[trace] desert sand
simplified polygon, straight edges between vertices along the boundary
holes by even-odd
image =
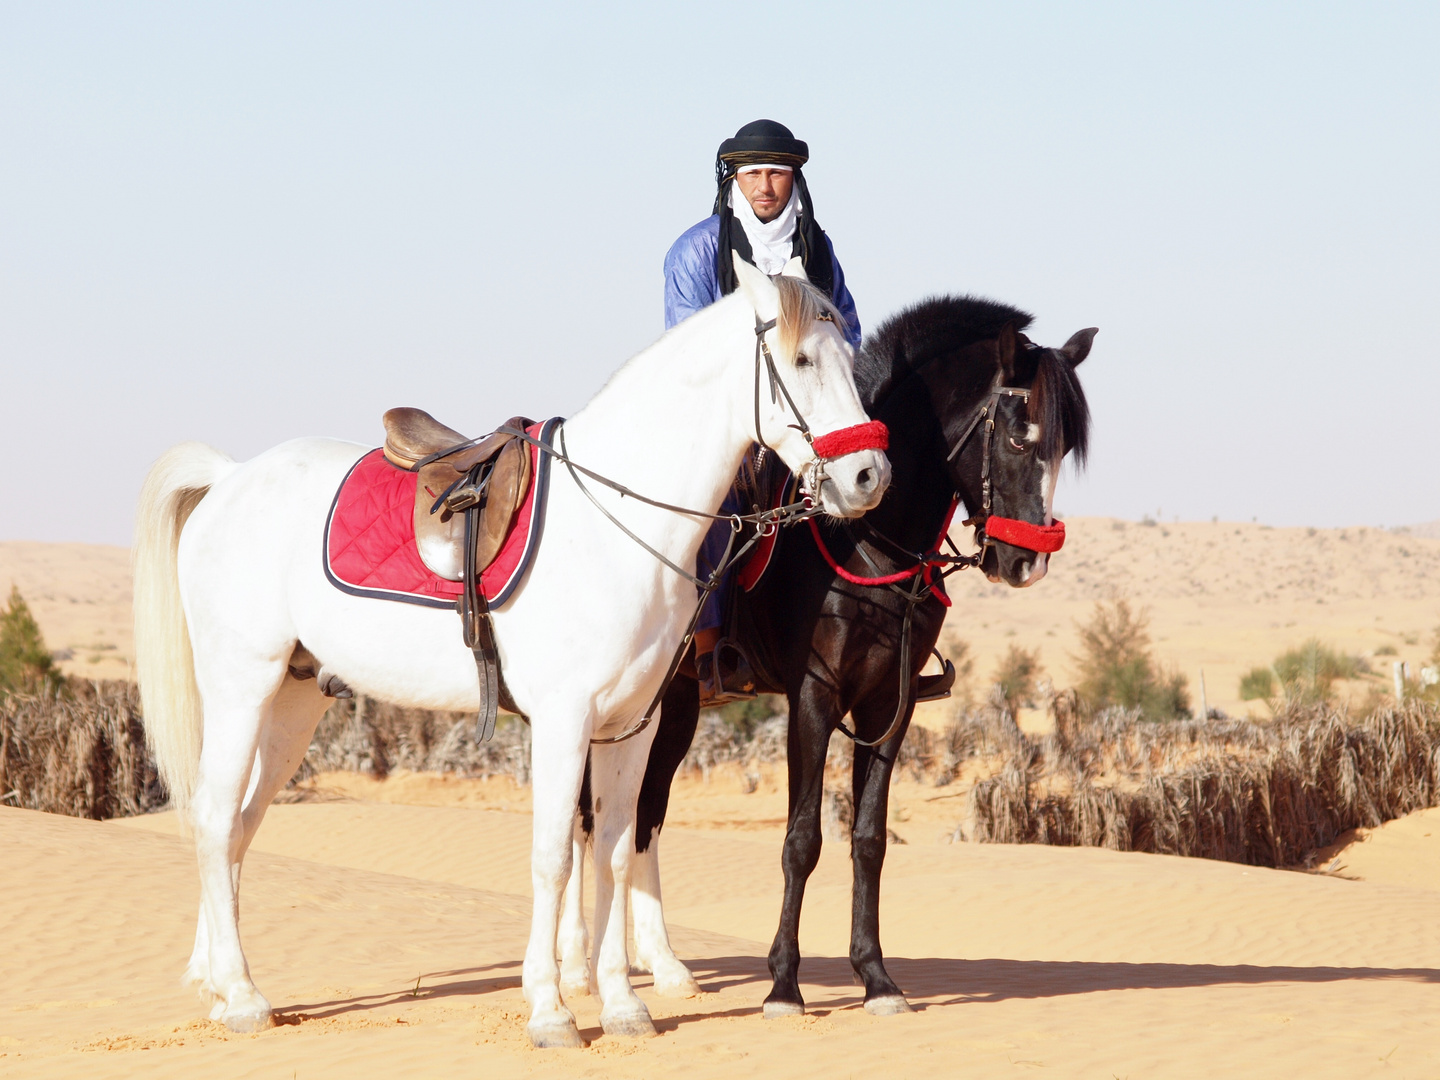
[[[1396,873],[1415,858],[1440,866],[1439,842],[1404,823],[1404,857],[1364,864],[1340,851],[1345,876],[1272,871],[1213,862],[1092,850],[946,844],[935,822],[912,821],[888,859],[881,910],[890,969],[918,1009],[914,1016],[869,1018],[847,965],[849,870],[846,845],[828,842],[808,892],[802,934],[807,1017],[765,1022],[758,1011],[768,985],[764,959],[779,907],[781,827],[723,828],[730,803],[754,799],[762,817],[784,802],[777,787],[743,797],[737,777],[717,772],[708,786],[689,780],[677,795],[688,823],[667,827],[662,845],[673,940],[706,992],[685,1001],[659,998],[636,976],[661,1034],[640,1043],[603,1036],[594,998],[574,1001],[588,1049],[539,1052],[527,1047],[519,976],[529,916],[526,794],[508,783],[408,779],[312,786],[320,801],[273,806],[246,865],[243,926],[253,973],[280,1012],[275,1029],[239,1037],[204,1019],[199,1003],[176,982],[189,950],[197,888],[192,855],[170,814],[99,823],[0,809],[5,888],[0,891],[0,976],[8,990],[0,1015],[0,1075],[20,1077],[169,1076],[688,1076],[1007,1076],[1022,1072],[1081,1077],[1436,1075],[1440,1070],[1440,876]],[[1384,828],[1351,848],[1380,852]],[[703,827],[710,800],[720,820]],[[383,801],[388,794],[433,805]]]
[[[228,1034],[177,981],[190,949],[198,891],[193,855],[171,814],[99,823],[0,808],[0,1077],[457,1076],[989,1076],[1440,1076],[1440,809],[1342,838],[1312,874],[1102,850],[951,843],[962,802],[947,790],[897,779],[890,820],[903,843],[890,847],[882,897],[882,930],[891,971],[918,1010],[895,1019],[866,1016],[848,966],[849,872],[847,845],[829,842],[808,891],[801,936],[807,1017],[765,1022],[759,1008],[770,983],[764,962],[779,910],[785,796],[780,775],[768,770],[752,794],[737,770],[679,782],[661,847],[672,939],[706,993],[690,1000],[660,999],[636,976],[661,1034],[641,1043],[603,1036],[594,998],[573,1001],[588,1049],[539,1053],[526,1044],[520,970],[529,922],[529,791],[501,778],[320,776],[271,810],[246,865],[242,925],[254,977],[279,1011],[277,1027],[253,1037]],[[1368,530],[1310,530],[1227,524],[1155,525],[1079,520],[1048,581],[1024,593],[994,587],[971,575],[957,582],[945,642],[968,641],[981,684],[1009,643],[1040,649],[1048,673],[1064,686],[1077,620],[1117,586],[1150,611],[1157,653],[1188,672],[1205,666],[1210,704],[1241,712],[1233,687],[1239,672],[1312,635],[1358,653],[1393,645],[1397,658],[1419,662],[1440,619],[1440,539]],[[123,549],[0,543],[0,587],[18,581],[53,647],[75,649],[68,671],[122,674],[129,647],[126,560]]]

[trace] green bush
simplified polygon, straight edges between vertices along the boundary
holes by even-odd
[[[997,665],[994,681],[1001,689],[1007,707],[1013,715],[1021,705],[1033,707],[1036,681],[1042,670],[1039,649],[1027,650],[1013,643]]]
[[[1076,690],[1082,701],[1093,710],[1116,706],[1139,710],[1149,720],[1166,720],[1189,715],[1189,697],[1186,677],[1177,671],[1161,672],[1151,653],[1147,614],[1133,610],[1129,602],[1122,597],[1108,604],[1098,600],[1089,624],[1077,624],[1082,654],[1074,659],[1081,678]]]
[[[1371,672],[1370,666],[1363,657],[1338,652],[1315,638],[1311,638],[1277,657],[1270,667],[1256,667],[1241,678],[1239,688],[1242,700],[1264,700],[1274,713],[1285,707],[1305,707],[1329,702],[1334,698],[1333,682],[1343,679],[1353,679]]]
[[[1269,702],[1276,697],[1276,680],[1274,672],[1269,667],[1256,667],[1241,677],[1239,688],[1240,698],[1245,701],[1262,700]]]
[[[1298,705],[1312,705],[1330,701],[1333,695],[1332,683],[1340,679],[1351,679],[1368,672],[1369,668],[1362,658],[1337,652],[1314,637],[1276,658],[1272,666],[1280,684],[1287,704]]]
[[[35,693],[55,689],[63,680],[45,646],[39,627],[16,586],[12,586],[8,608],[0,614],[0,694],[11,692]]]

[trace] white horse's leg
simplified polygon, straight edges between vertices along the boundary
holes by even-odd
[[[702,991],[689,969],[677,958],[669,941],[662,907],[658,855],[660,832],[657,828],[650,838],[646,850],[635,855],[631,871],[631,897],[636,945],[636,968],[653,974],[655,991],[663,997],[690,997],[699,995]]]
[[[301,682],[287,677],[262,718],[260,745],[251,769],[241,815],[241,836],[236,859],[238,879],[239,867],[272,800],[294,774],[307,751],[316,726],[329,704],[313,681]],[[209,930],[203,899],[199,911],[194,947],[182,981],[196,988],[209,1005],[220,1004],[210,986],[210,957]]]
[[[582,1046],[574,1014],[564,1004],[560,995],[559,968],[556,958],[557,934],[562,897],[571,873],[575,823],[590,728],[590,721],[555,722],[532,716],[532,784],[533,802],[532,871],[533,901],[532,928],[524,959],[522,983],[531,1014],[526,1031],[536,1048]],[[571,715],[583,717],[583,710],[577,707]]]
[[[247,1032],[260,1030],[270,1025],[271,1007],[252,982],[238,933],[238,889],[243,838],[242,805],[252,774],[264,711],[262,704],[212,700],[207,700],[204,742],[192,812],[208,951],[208,967],[202,991],[215,1000],[210,1018],[224,1021],[232,1031]]]
[[[591,992],[588,952],[588,934],[583,911],[583,878],[585,847],[585,837],[578,813],[574,823],[571,870],[565,891],[559,937],[561,968],[561,991],[565,998],[588,996]]]
[[[602,1002],[601,1023],[606,1034],[634,1037],[654,1036],[655,1030],[649,1011],[630,985],[627,934],[630,870],[633,859],[636,804],[648,754],[649,740],[635,739],[623,744],[593,747],[591,776],[595,815],[593,848],[596,882],[596,930],[592,958],[596,984]]]

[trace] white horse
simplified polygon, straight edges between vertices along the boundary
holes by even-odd
[[[136,653],[148,738],[173,802],[194,833],[201,880],[200,918],[186,977],[213,1006],[210,1015],[237,1031],[256,1031],[271,1023],[271,1006],[251,980],[238,931],[238,888],[242,859],[271,800],[295,771],[328,704],[315,683],[289,677],[287,665],[300,643],[357,692],[411,707],[473,711],[478,705],[477,671],[456,617],[446,611],[347,595],[325,580],[320,551],[325,517],[339,482],[366,448],[322,438],[283,444],[242,465],[201,443],[182,444],[164,454],[147,477],[138,508],[135,553]],[[636,800],[655,728],[620,743],[591,747],[591,738],[617,735],[635,723],[656,694],[695,605],[695,587],[622,534],[560,470],[551,486],[544,537],[522,588],[493,615],[499,654],[512,699],[533,725],[533,922],[522,971],[535,1046],[580,1046],[574,1016],[563,1002],[556,948],[561,899],[571,871],[573,828],[587,750],[592,753],[597,879],[595,947],[588,971],[567,974],[565,993],[599,989],[604,1032],[632,1036],[654,1034],[649,1012],[630,986],[626,925]],[[779,320],[764,336],[798,412],[821,434],[865,423],[853,380],[853,357],[823,296],[803,281],[769,278],[737,257],[738,291],[688,319],[623,366],[594,399],[563,426],[573,459],[652,498],[713,512],[718,508],[758,424],[764,440],[798,473],[816,458],[782,395],[776,401],[755,366],[757,321]],[[681,566],[692,566],[709,520],[656,509],[592,484],[593,496],[646,542]],[[826,513],[854,518],[877,504],[889,481],[889,462],[873,448],[827,461],[818,497]]]

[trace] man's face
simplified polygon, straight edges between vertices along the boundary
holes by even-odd
[[[793,173],[789,170],[763,168],[755,170],[742,172],[737,175],[736,182],[760,222],[767,222],[775,218],[789,202],[793,185]]]

